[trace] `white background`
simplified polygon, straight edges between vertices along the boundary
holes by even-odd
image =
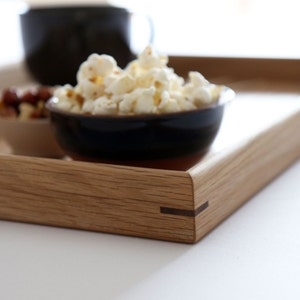
[[[153,19],[155,30],[154,46],[162,53],[180,55],[231,56],[247,56],[300,58],[300,45],[297,32],[300,27],[299,8],[298,1],[294,0],[277,1],[269,0],[211,0],[207,1],[199,0],[172,1],[120,0],[111,1],[111,3],[127,7],[138,13],[150,15]],[[18,20],[18,13],[23,2],[18,0],[0,0],[0,37],[1,41],[0,62],[9,62],[22,58],[23,54],[21,44],[20,30]],[[133,47],[136,52],[140,51],[147,42],[148,31],[147,22],[140,17],[133,19],[132,31],[134,35]],[[45,5],[49,2],[56,2],[61,0],[30,0],[35,4]],[[89,2],[102,2],[106,0],[90,0]],[[68,3],[75,2],[79,4],[80,0],[68,1]]]

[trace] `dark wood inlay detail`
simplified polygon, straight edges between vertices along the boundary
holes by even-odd
[[[195,217],[207,208],[208,208],[209,204],[209,202],[207,201],[198,207],[198,208],[194,210],[176,209],[178,208],[162,207],[160,208],[160,212],[163,214],[167,214],[178,215],[182,216]]]

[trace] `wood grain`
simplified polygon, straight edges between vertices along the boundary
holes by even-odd
[[[274,81],[278,81],[293,82],[294,86],[297,86],[300,79],[300,59],[262,58],[232,57],[187,56],[175,56],[169,55],[169,66],[174,68],[179,75],[186,77],[189,71],[193,70],[201,72],[206,78],[217,83],[224,84],[233,84],[238,81],[252,80],[264,80],[268,79]],[[8,86],[14,86],[27,85],[28,83],[32,83],[32,78],[27,71],[24,62],[13,64],[0,69],[0,90]]]
[[[185,77],[190,70],[200,71],[204,76],[210,80],[216,78],[220,78],[220,82],[221,84],[230,80],[232,82],[242,80],[249,80],[258,79],[263,80],[268,79],[275,80],[299,82],[300,78],[300,59],[261,58],[231,57],[208,57],[186,56],[171,56],[169,59],[169,65],[173,67],[177,73]]]
[[[295,94],[285,94],[277,97],[271,94],[239,93],[236,101],[226,111],[220,132],[210,151],[191,167],[187,169],[175,170],[114,165],[75,161],[29,157],[4,154],[0,155],[0,219],[128,235],[180,242],[193,243],[199,240],[281,172],[300,156],[300,137],[297,132],[300,127],[300,104]],[[254,122],[249,113],[256,113]]]
[[[297,136],[300,128],[300,114],[298,111],[290,118],[281,122],[267,131],[260,134],[240,147],[236,148],[212,167],[199,173],[197,171],[197,166],[193,172],[192,177],[194,181],[195,201],[195,206],[202,198],[209,202],[209,208],[200,216],[196,218],[196,239],[197,241],[265,186],[300,156],[300,138]]]
[[[0,218],[4,219],[91,230],[163,239],[184,241],[193,237],[193,221],[180,216],[165,216],[161,219],[160,206],[175,206],[184,209],[193,209],[193,202],[190,178],[184,172],[145,169],[77,162],[64,161],[16,156],[0,156],[0,192]]]

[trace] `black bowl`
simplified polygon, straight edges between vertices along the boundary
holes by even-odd
[[[63,150],[72,158],[93,161],[135,161],[160,159],[176,157],[196,153],[201,153],[207,150],[215,138],[219,129],[222,119],[225,105],[234,98],[234,92],[229,88],[224,88],[218,101],[214,104],[206,108],[195,110],[176,113],[139,115],[129,116],[112,116],[88,115],[72,113],[60,110],[55,105],[57,98],[50,99],[46,106],[50,113],[50,117],[57,140]]]

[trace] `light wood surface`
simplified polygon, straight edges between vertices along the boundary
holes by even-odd
[[[241,143],[236,147],[232,147],[212,157],[204,168],[200,163],[189,171],[193,180],[195,207],[200,206],[204,200],[209,203],[209,209],[205,210],[202,215],[196,216],[196,240],[198,240],[238,208],[279,174],[288,166],[298,159],[300,154],[300,137],[298,132],[300,124],[300,113],[298,108],[287,118],[282,114],[273,125],[267,126],[255,135]],[[272,114],[272,109],[270,109],[270,114]]]
[[[197,242],[211,230],[292,163],[300,156],[300,137],[298,133],[300,126],[300,104],[297,93],[250,92],[237,92],[237,98],[226,110],[223,123],[216,140],[207,154],[201,157],[195,157],[187,163],[184,159],[173,169],[164,166],[160,168],[123,166],[75,161],[28,157],[5,154],[0,155],[0,219],[97,231],[189,243]]]
[[[18,86],[25,86],[32,83],[33,82],[32,78],[29,74],[26,69],[25,63],[23,62],[17,62],[17,63],[4,66],[3,65],[0,69],[0,90],[12,86],[20,87]]]
[[[201,72],[204,76],[210,80],[217,78],[223,79],[219,83],[223,83],[224,80],[233,82],[237,80],[251,80],[264,79],[279,80],[299,82],[300,78],[300,59],[261,58],[229,57],[214,57],[180,56],[174,56],[169,58],[169,64],[174,68],[176,72],[184,76],[191,70],[195,70]]]
[[[209,80],[221,84],[226,84],[235,85],[235,83],[241,81],[250,87],[258,87],[260,82],[265,87],[266,80],[274,83],[273,86],[276,90],[277,86],[282,87],[284,83],[299,89],[300,73],[300,60],[296,59],[261,58],[227,57],[208,57],[186,56],[169,56],[169,66],[173,68],[179,75],[186,77],[189,71],[199,71]],[[21,62],[6,66],[0,69],[0,90],[11,85],[17,86],[32,83],[32,78],[26,70],[26,66],[24,62]],[[280,81],[279,86],[275,81]]]
[[[163,239],[186,240],[193,239],[193,220],[182,217],[176,217],[176,221],[167,216],[161,217],[160,207],[176,207],[184,209],[193,209],[193,203],[191,181],[188,175],[184,172],[136,168],[80,162],[65,161],[6,155],[0,157],[0,187],[1,191],[0,200],[0,217],[3,219],[83,229],[141,236]]]
[[[221,83],[226,83],[237,92],[236,100],[227,108],[220,131],[209,152],[202,156],[196,156],[137,166],[124,166],[74,161],[11,155],[9,146],[0,138],[0,219],[32,223],[136,236],[180,242],[193,243],[199,240],[284,170],[300,157],[300,109],[298,75],[294,62],[281,60],[257,60],[221,58],[220,59],[171,57],[170,63],[184,76],[188,70],[198,70]],[[23,68],[14,67],[0,71],[0,88],[10,85],[18,86],[30,83],[30,78]]]

